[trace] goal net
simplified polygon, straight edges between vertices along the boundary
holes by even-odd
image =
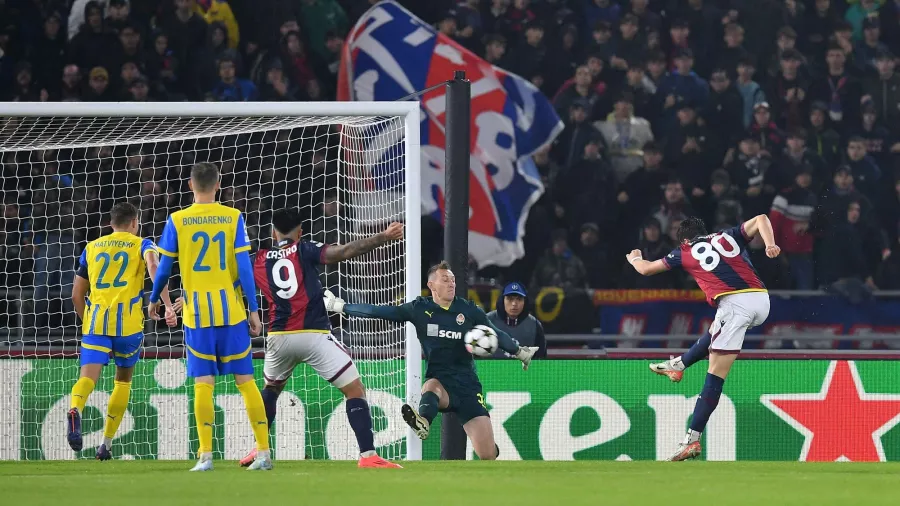
[[[0,460],[92,458],[101,441],[106,407],[113,384],[114,366],[106,367],[83,413],[84,451],[74,454],[66,443],[65,414],[70,404],[70,390],[78,375],[81,331],[70,299],[77,259],[87,242],[109,232],[109,209],[118,202],[129,201],[140,208],[140,235],[158,241],[169,214],[193,203],[187,183],[192,164],[208,161],[218,164],[223,178],[218,201],[243,211],[254,250],[272,244],[270,222],[273,209],[297,207],[304,216],[304,239],[327,243],[344,243],[381,231],[391,221],[405,222],[406,237],[363,256],[321,270],[322,283],[349,302],[393,304],[414,298],[420,290],[418,103],[164,104],[6,104],[0,104],[0,159],[4,226],[0,228],[0,378],[8,394],[0,404]],[[141,361],[136,366],[129,406],[112,446],[114,457],[130,459],[193,459],[198,445],[193,419],[193,389],[184,364],[183,331],[147,320]],[[375,442],[382,457],[420,459],[421,448],[398,416],[402,402],[417,402],[422,356],[412,330],[386,321],[332,318],[335,336],[350,350],[362,374],[374,420]],[[357,444],[346,418],[342,394],[304,365],[299,365],[281,395],[271,441],[275,459],[357,459]],[[216,386],[215,458],[240,459],[253,445],[252,433],[232,378],[220,378]],[[263,338],[253,339],[257,382],[262,383]],[[169,283],[175,297],[181,292],[177,272]]]

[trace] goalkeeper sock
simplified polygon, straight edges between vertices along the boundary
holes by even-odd
[[[425,419],[431,424],[434,419],[437,415],[439,408],[439,397],[434,392],[428,391],[422,394],[419,405],[418,414]]]
[[[198,383],[194,384],[194,411],[198,433],[199,445],[198,452],[202,455],[207,454],[211,454],[213,442],[213,425],[215,417],[214,411],[213,390],[213,385],[206,383]]]
[[[352,398],[347,400],[346,405],[346,411],[349,422],[356,436],[361,456],[365,457],[373,455],[375,450],[374,441],[373,426],[370,409],[366,399],[360,398]]]
[[[266,386],[261,393],[265,409],[269,429],[270,429],[275,420],[277,412],[277,400],[280,394],[280,392],[273,387]]]
[[[709,355],[709,348],[711,344],[711,336],[709,332],[707,332],[691,346],[691,348],[680,357],[684,370],[699,361],[705,358]]]
[[[107,416],[104,431],[104,442],[108,450],[126,411],[130,395],[131,386],[131,382],[115,381],[113,390],[110,396],[107,411]]]
[[[95,383],[91,378],[85,377],[81,377],[74,385],[71,392],[71,403],[70,408],[77,408],[79,413],[83,413],[87,400],[95,387]]]
[[[695,438],[699,439],[699,433],[703,432],[711,415],[717,407],[724,383],[724,379],[709,373],[706,375],[706,381],[702,390],[696,402],[690,425],[690,430],[698,433]]]
[[[268,422],[266,416],[266,408],[263,402],[263,398],[254,380],[249,380],[237,386],[243,398],[246,410],[256,442],[258,453],[268,452],[269,448],[269,439]]]

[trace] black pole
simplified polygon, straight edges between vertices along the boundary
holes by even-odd
[[[470,83],[466,78],[464,71],[455,71],[453,80],[447,83],[445,123],[446,141],[445,149],[444,228],[444,259],[449,262],[456,277],[456,295],[466,298],[468,294],[467,276],[468,256],[469,187],[470,127]],[[443,413],[441,421],[441,460],[466,460],[466,435],[455,413]]]

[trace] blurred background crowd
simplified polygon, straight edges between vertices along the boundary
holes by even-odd
[[[531,288],[693,288],[690,280],[676,273],[641,279],[628,269],[622,255],[636,247],[650,260],[661,258],[674,247],[674,231],[686,216],[701,216],[714,231],[760,214],[769,214],[784,256],[770,261],[757,249],[753,260],[769,288],[807,290],[828,287],[851,293],[900,288],[900,70],[900,0],[407,0],[399,3],[487,61],[529,79],[551,99],[566,127],[550,148],[534,155],[547,190],[530,212],[525,238],[526,256],[509,268],[487,268],[478,275],[504,281],[521,280]],[[0,0],[0,98],[11,101],[333,101],[343,39],[355,22],[376,0]],[[325,128],[312,138],[228,139],[203,144],[163,143],[111,150],[8,153],[2,157],[4,221],[0,275],[8,286],[21,283],[20,273],[35,271],[35,287],[53,284],[47,276],[68,276],[60,262],[74,257],[101,220],[95,211],[123,196],[141,200],[145,222],[160,224],[186,190],[169,187],[181,165],[203,160],[223,162],[230,182],[260,189],[254,196],[235,188],[222,198],[242,208],[259,207],[264,195],[313,194],[317,200],[306,205],[315,224],[336,215],[331,149],[337,136]],[[426,217],[423,229],[424,265],[440,258],[440,225]]]

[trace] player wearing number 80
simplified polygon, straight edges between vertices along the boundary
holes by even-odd
[[[152,278],[157,269],[158,259],[156,247],[151,240],[138,238],[138,211],[132,204],[122,203],[114,206],[109,214],[113,232],[89,243],[81,254],[72,294],[76,314],[83,320],[81,352],[80,357],[81,369],[80,378],[72,388],[71,407],[67,417],[69,446],[75,451],[82,450],[81,415],[99,377],[102,367],[109,362],[109,354],[113,353],[116,366],[115,384],[108,403],[103,443],[97,448],[96,459],[107,460],[111,458],[112,440],[127,408],[134,366],[138,362],[142,340],[143,317],[142,306],[145,268]],[[170,303],[168,292],[164,290],[162,297],[166,304],[166,320],[171,327],[176,323],[175,309]]]
[[[171,215],[165,226],[159,248],[162,257],[150,300],[150,312],[152,318],[159,303],[159,294],[167,284],[175,257],[179,261],[185,302],[183,315],[188,375],[195,378],[195,395],[194,404],[199,443],[199,461],[192,471],[212,470],[212,431],[214,420],[213,389],[216,375],[233,374],[238,389],[242,395],[257,445],[258,455],[250,470],[266,470],[272,468],[269,452],[268,430],[263,402],[253,377],[250,334],[259,335],[261,328],[251,261],[249,255],[250,246],[242,215],[239,211],[215,202],[216,193],[219,188],[219,171],[212,163],[198,163],[192,167],[189,183],[194,195],[194,204]],[[248,315],[243,302],[243,295],[248,300],[250,325],[248,329]]]
[[[709,355],[709,367],[705,384],[697,401],[688,432],[684,441],[669,460],[678,461],[696,457],[701,453],[700,437],[719,400],[724,382],[742,345],[747,329],[764,324],[769,312],[770,304],[766,288],[760,280],[750,260],[747,249],[749,242],[758,234],[765,244],[767,257],[776,258],[781,249],[774,243],[774,232],[767,216],[760,215],[738,226],[708,235],[704,222],[697,217],[683,221],[678,232],[679,246],[663,259],[650,262],[642,259],[640,250],[633,250],[626,258],[641,275],[651,275],[680,267],[693,276],[713,307],[717,307],[715,318],[708,332],[683,355],[668,361],[650,365],[651,370],[676,382],[681,380],[685,368]]]

